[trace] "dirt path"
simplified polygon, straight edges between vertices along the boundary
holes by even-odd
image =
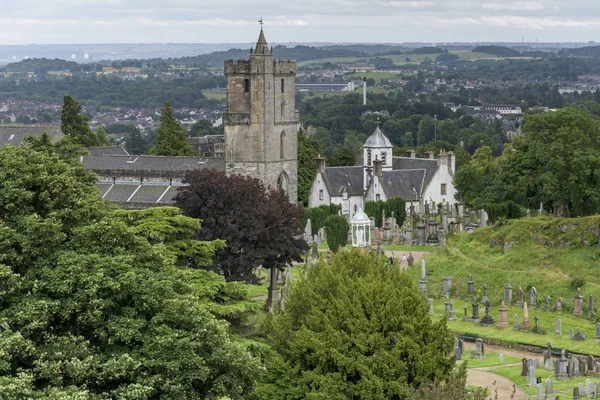
[[[518,400],[524,400],[528,398],[528,395],[520,387],[516,386],[513,382],[506,378],[488,371],[486,368],[475,368],[473,369],[468,369],[467,384],[473,386],[487,387],[489,391],[489,397],[494,398],[496,391],[498,395],[497,400],[510,400],[514,390],[515,396],[511,399]]]

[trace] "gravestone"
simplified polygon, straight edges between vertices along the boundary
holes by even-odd
[[[448,315],[448,320],[455,320],[456,318],[455,312],[453,308],[453,304],[450,300],[450,307]]]
[[[595,366],[594,372],[597,374],[600,374],[600,362],[598,361],[596,361]]]
[[[373,238],[372,243],[375,245],[379,245],[380,243],[380,231],[378,227],[375,227],[373,231]]]
[[[500,364],[504,363],[504,356],[503,354],[499,354],[499,363],[502,363]]]
[[[313,241],[311,246],[312,254],[311,253],[313,260],[316,260],[318,257],[318,245],[316,241]]]
[[[524,294],[523,289],[519,285],[517,292],[517,297],[516,306],[521,307],[523,306],[524,298]]]
[[[587,334],[584,332],[582,332],[582,339],[580,340],[584,341],[587,341]]]
[[[489,300],[487,294],[487,290],[488,288],[487,283],[484,283],[483,288],[483,295],[481,299],[481,303],[485,305],[488,300]]]
[[[580,330],[577,330],[574,335],[573,338],[573,340],[578,341],[583,341],[583,337],[582,336]]]
[[[517,313],[514,313],[513,318],[514,322],[513,323],[513,330],[518,331],[520,330],[520,325],[518,321],[518,317]]]
[[[448,276],[445,276],[443,280],[443,289],[442,296],[445,297],[449,297],[450,295],[451,290],[452,286],[452,277]]]
[[[466,303],[463,307],[464,312],[463,321],[464,322],[468,322],[469,319],[467,313],[467,306]]]
[[[551,297],[548,295],[546,295],[545,300],[545,309],[546,311],[550,311],[551,309],[550,300],[551,302]]]
[[[472,274],[469,275],[469,279],[467,282],[467,295],[469,300],[471,300],[473,298],[474,292],[474,283],[473,279]]]
[[[289,265],[288,264],[285,278],[285,282],[286,284],[290,283],[289,284],[293,283],[293,277],[291,267],[291,265]]]
[[[562,311],[563,307],[563,301],[562,297],[558,297],[556,301],[556,311]]]
[[[572,361],[572,373],[573,377],[579,377],[580,375],[580,363],[578,358],[576,357],[574,357]]]
[[[421,277],[419,283],[421,292],[424,294],[427,290],[426,274],[425,261],[423,258],[421,261]]]
[[[561,355],[558,361],[557,360],[558,366],[557,372],[554,377],[558,380],[566,380],[568,379],[567,368],[567,364],[568,360],[565,355],[565,351],[563,348],[561,351]]]
[[[574,334],[573,328],[569,328],[569,339],[572,339]]]
[[[535,358],[537,359],[533,359],[533,365],[537,368],[539,368],[540,363],[539,360],[540,359]]]
[[[508,309],[506,306],[505,301],[503,301],[500,308],[499,309],[499,321],[497,325],[498,328],[505,328],[509,326],[509,324],[507,318]]]
[[[600,322],[598,323],[596,323],[595,328],[596,328],[596,332],[594,341],[597,343],[600,343]]]
[[[455,351],[456,360],[457,364],[461,364],[462,362],[462,352],[458,346],[454,349]]]
[[[491,305],[488,300],[485,304],[485,315],[481,321],[480,320],[480,325],[483,326],[490,326],[494,324],[495,323],[494,319],[490,316],[489,312]]]
[[[528,381],[528,386],[533,387],[535,387],[537,383],[536,382],[535,367],[536,366],[533,365],[529,366]]]
[[[429,314],[432,315],[434,314],[433,301],[434,300],[430,298],[428,299],[429,309]]]
[[[534,318],[534,327],[532,331],[534,333],[539,333],[538,323],[538,319],[539,319],[537,315],[535,315]]]
[[[582,396],[586,393],[585,392],[584,383],[579,383],[578,386],[579,392],[581,397]]]
[[[573,389],[573,395],[572,399],[575,400],[580,400],[580,391],[578,386]]]
[[[595,367],[595,363],[596,363],[594,356],[590,355],[588,355],[587,360],[587,370],[593,372]]]
[[[309,243],[310,243],[312,236],[312,224],[310,219],[307,219],[307,220],[304,233],[304,237],[308,244]]]
[[[583,297],[581,295],[581,291],[579,287],[577,290],[577,294],[574,298],[574,303],[573,316],[578,317],[579,317],[583,314],[582,307],[582,301]]]
[[[262,278],[262,266],[258,266],[260,267],[257,267],[257,276],[260,281]]]
[[[460,299],[460,281],[457,279],[455,286],[455,291],[454,296],[456,299]]]
[[[542,383],[537,383],[536,388],[536,400],[544,400],[543,390],[543,386]]]
[[[478,322],[480,321],[479,316],[479,305],[477,301],[477,299],[476,298],[474,303],[472,303],[472,322]]]
[[[477,338],[476,341],[475,356],[482,360],[486,358],[485,355],[485,350],[483,341],[481,338]]]
[[[285,286],[281,288],[279,303],[279,307],[281,311],[284,311],[285,309],[285,302],[287,298],[288,292],[288,288]]]
[[[464,354],[464,341],[461,339],[458,340],[458,346],[457,346],[460,350],[462,355],[463,352]]]
[[[522,364],[521,376],[526,377],[528,374],[528,362],[527,358],[524,358],[521,360]]]
[[[555,320],[555,326],[554,335],[557,336],[562,336],[562,330],[560,317]]]
[[[278,269],[277,270],[277,282],[280,286],[285,285],[285,275],[283,271]]]
[[[595,396],[594,392],[595,390],[593,382],[591,380],[587,379],[586,382],[586,392],[587,398],[594,398]]]
[[[592,320],[594,315],[594,306],[593,295],[590,295],[589,298],[588,312],[588,316],[587,318],[588,320]]]
[[[527,304],[525,301],[523,304],[523,318],[522,329],[524,330],[528,330],[532,327],[531,326],[528,316],[528,309]]]
[[[531,287],[530,291],[529,302],[529,306],[533,309],[537,308],[537,291],[535,287]]]
[[[546,381],[545,387],[546,395],[546,400],[554,400],[553,397],[553,382],[551,378],[547,378]]]
[[[547,343],[547,348],[544,352],[544,368],[548,370],[553,371],[554,367],[552,359],[552,346],[550,342]]]
[[[414,265],[414,255],[413,257],[412,252],[410,252],[409,255],[407,262],[408,262],[408,266],[411,267]],[[411,232],[409,231],[407,231],[407,234]]]
[[[506,305],[510,305],[512,301],[512,287],[510,284],[510,280],[508,277],[507,280],[505,287],[504,285],[504,301]]]

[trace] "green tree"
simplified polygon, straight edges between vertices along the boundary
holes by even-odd
[[[386,219],[393,216],[395,216],[397,225],[402,226],[406,217],[405,201],[401,198],[398,197],[392,198],[385,201],[380,200],[378,201],[367,201],[365,204],[365,213],[371,217],[375,218],[376,226],[383,227],[383,216],[385,212]]]
[[[61,129],[65,136],[75,143],[87,147],[91,147],[98,146],[98,139],[89,126],[88,119],[86,116],[81,114],[81,105],[70,95],[65,95],[63,99],[63,105],[61,113]]]
[[[319,146],[318,142],[314,136],[307,138],[301,129],[298,133],[298,144],[297,149],[298,155],[297,159],[298,165],[298,200],[302,202],[306,206],[308,203],[308,193],[316,175],[316,159],[320,152]]]
[[[160,126],[158,129],[157,140],[157,144],[149,150],[149,154],[153,155],[174,156],[189,156],[193,155],[193,151],[186,141],[187,132],[182,126],[180,122],[175,118],[173,109],[169,104],[168,100],[165,100],[163,106],[160,117]]]
[[[330,159],[329,166],[352,166],[356,164],[356,156],[353,150],[349,146],[343,145],[338,148],[333,154]]]
[[[340,215],[329,215],[325,221],[325,231],[327,238],[327,242],[329,247],[334,253],[337,252],[340,247],[344,248],[348,240],[348,232],[350,227],[345,217]]]
[[[202,276],[195,275],[198,271],[176,268],[171,257],[165,257],[165,248],[172,242],[150,244],[148,239],[113,216],[112,209],[99,197],[94,185],[95,177],[81,172],[83,166],[62,162],[58,155],[48,151],[35,151],[30,146],[0,148],[0,252],[2,256],[0,267],[0,319],[3,331],[0,337],[0,383],[5,398],[128,398],[133,399],[166,398],[217,399],[222,397],[241,398],[251,392],[260,366],[240,345],[232,343],[225,321],[215,318],[207,304],[207,296],[200,296]],[[206,257],[211,257],[208,246]]]
[[[433,322],[428,313],[427,302],[406,274],[388,266],[373,254],[362,254],[357,250],[337,253],[330,266],[321,262],[309,270],[307,278],[292,285],[284,312],[275,314],[268,322],[267,332],[280,358],[275,371],[270,365],[268,380],[258,389],[264,398],[312,399],[404,399],[413,389],[436,380],[447,380],[454,366],[454,357],[448,357],[452,350],[451,337],[443,319]]]
[[[100,126],[98,126],[96,130],[95,135],[97,139],[97,144],[100,146],[107,146],[110,144],[109,143],[106,131]]]

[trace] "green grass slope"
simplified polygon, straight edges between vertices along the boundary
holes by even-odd
[[[426,259],[428,288],[430,297],[441,297],[443,278],[452,275],[454,288],[460,280],[460,298],[466,297],[468,275],[473,274],[476,292],[487,282],[489,299],[497,306],[503,298],[503,288],[508,277],[513,287],[513,303],[516,298],[517,289],[520,285],[525,292],[525,301],[529,301],[528,289],[532,286],[536,287],[538,295],[538,302],[543,302],[545,295],[551,295],[553,309],[557,296],[563,297],[565,312],[572,309],[577,286],[581,286],[584,303],[584,316],[587,315],[588,294],[594,295],[597,309],[600,305],[600,249],[598,245],[600,234],[600,216],[582,218],[562,219],[550,217],[529,218],[509,221],[469,233],[458,234],[449,239],[446,248],[437,248]],[[419,281],[420,269],[418,266],[408,271],[415,281]]]

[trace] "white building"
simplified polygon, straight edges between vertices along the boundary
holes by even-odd
[[[455,170],[455,155],[451,152],[442,152],[435,158],[433,152],[429,152],[426,158],[415,158],[415,150],[410,150],[406,157],[392,157],[393,146],[378,126],[374,133],[368,138],[363,147],[361,163],[357,166],[343,167],[326,167],[324,158],[317,158],[317,173],[309,193],[309,207],[317,207],[321,205],[337,204],[342,205],[343,215],[351,216],[363,208],[366,201],[385,200],[399,196],[407,202],[423,200],[429,202],[454,204],[456,191],[453,184],[453,177]]]

